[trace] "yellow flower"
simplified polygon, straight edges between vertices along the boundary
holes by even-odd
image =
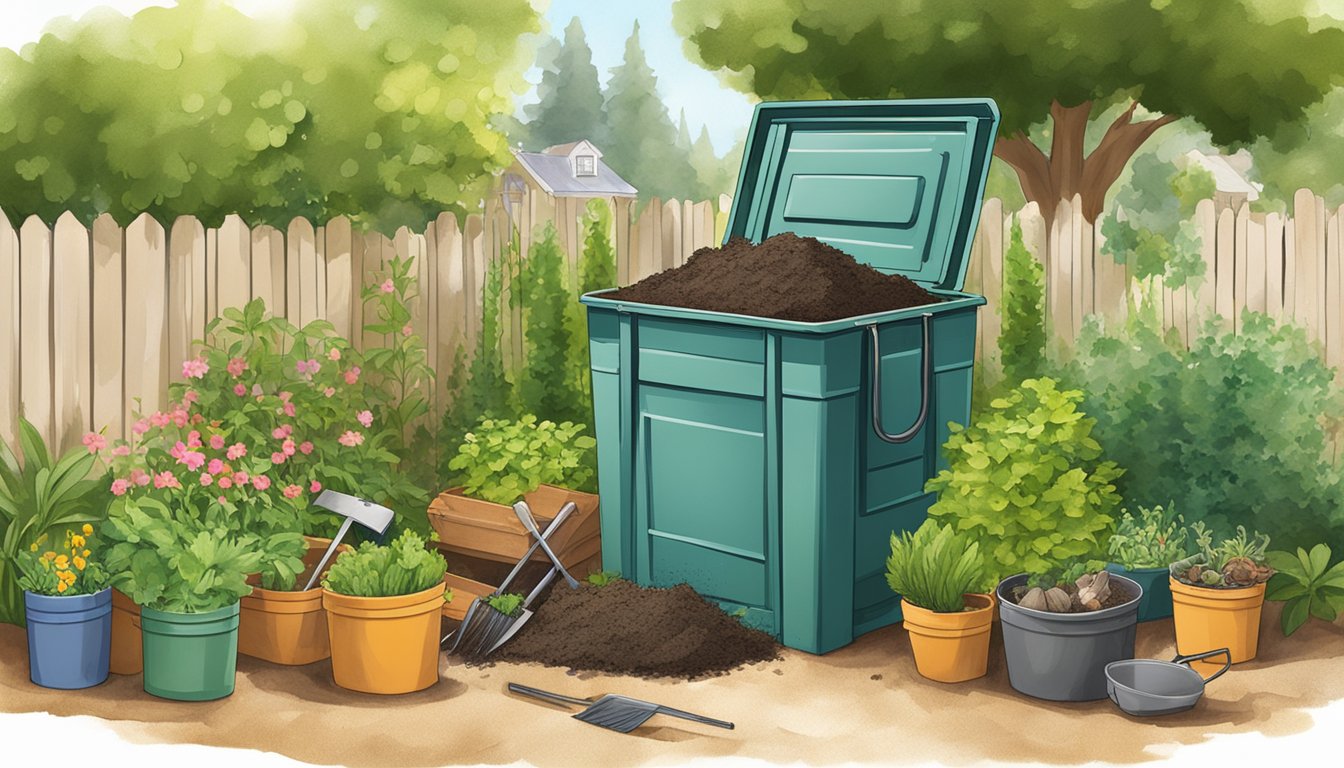
[[[90,554],[90,550],[89,549],[85,549],[82,551],[82,555],[84,558],[88,558]]]
[[[93,532],[93,528],[91,524],[85,523],[82,528],[83,535],[91,535]]]
[[[62,581],[57,584],[57,589],[58,593],[62,593],[67,591],[68,587],[66,583]]]
[[[56,559],[57,555],[54,551],[48,551],[43,554],[43,558],[47,560],[52,560]]]
[[[78,549],[84,547],[86,540],[83,536],[77,534],[71,537],[71,549]]]
[[[69,559],[67,555],[62,554],[56,556],[54,561],[55,565],[59,568],[66,568],[68,563],[68,559]]]
[[[35,542],[34,543],[30,545],[30,551],[33,552],[37,552],[38,548],[38,544]]]
[[[73,557],[73,561],[75,568],[81,571],[85,569],[86,565],[86,561],[84,558],[77,556]]]
[[[77,577],[72,571],[58,571],[57,575],[60,580],[69,584],[73,584]]]

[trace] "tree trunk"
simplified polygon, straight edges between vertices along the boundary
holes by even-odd
[[[1037,203],[1048,228],[1052,222],[1059,202],[1080,196],[1083,217],[1091,224],[1102,212],[1107,192],[1133,155],[1157,129],[1179,118],[1174,115],[1166,115],[1150,120],[1131,122],[1138,103],[1132,103],[1109,127],[1096,148],[1084,157],[1084,138],[1093,104],[1089,101],[1067,108],[1055,100],[1050,107],[1052,131],[1050,155],[1046,155],[1021,132],[997,141],[994,154],[1015,170],[1027,201]]]

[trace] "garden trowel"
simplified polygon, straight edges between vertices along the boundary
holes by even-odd
[[[314,584],[319,578],[332,555],[340,545],[352,523],[358,523],[381,535],[385,532],[392,522],[394,515],[393,511],[381,505],[350,495],[329,490],[323,491],[313,503],[317,506],[342,516],[344,519],[334,538],[317,565],[305,586],[305,590],[312,589]]]

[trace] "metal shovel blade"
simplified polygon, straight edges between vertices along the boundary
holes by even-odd
[[[614,694],[606,694],[588,708],[572,716],[582,721],[622,733],[628,733],[641,725],[655,714],[669,715],[727,729],[735,729],[733,723],[703,716],[659,705],[655,703]]]

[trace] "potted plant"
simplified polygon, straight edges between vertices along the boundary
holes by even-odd
[[[439,546],[457,553],[504,562],[514,562],[525,554],[532,538],[510,506],[524,498],[542,526],[569,500],[578,506],[571,518],[548,542],[568,565],[588,559],[600,551],[599,522],[597,516],[598,496],[580,491],[594,479],[593,452],[596,442],[582,424],[550,422],[527,414],[517,421],[484,418],[466,437],[448,466],[462,476],[462,485],[441,493],[428,508],[431,524],[439,535]]]
[[[917,670],[922,676],[939,682],[956,683],[986,675],[990,634],[993,617],[993,602],[988,594],[979,594],[986,576],[985,563],[977,543],[965,534],[958,534],[952,525],[941,526],[927,520],[918,530],[890,536],[891,554],[886,561],[886,581],[893,591],[900,595],[904,627],[908,630]]]
[[[1267,552],[1267,562],[1276,571],[1267,583],[1266,599],[1284,603],[1281,619],[1281,627],[1285,636],[1290,636],[1313,616],[1327,622],[1334,622],[1344,608],[1344,560],[1331,565],[1331,548],[1323,543],[1318,543],[1309,552],[1299,547],[1295,554],[1282,551]]]
[[[1261,611],[1266,591],[1266,583],[1274,573],[1266,558],[1269,537],[1258,532],[1248,534],[1245,526],[1237,526],[1237,534],[1214,546],[1212,533],[1201,520],[1191,525],[1197,549],[1196,553],[1169,566],[1169,582],[1173,597],[1173,614],[1178,654],[1187,655],[1228,647],[1233,664],[1253,659],[1258,651],[1258,635]]]
[[[440,613],[445,599],[452,599],[445,591],[446,562],[440,553],[428,549],[425,539],[407,530],[386,547],[365,541],[356,550],[339,555],[323,581],[323,606],[327,609],[333,679],[341,687],[361,692],[385,694],[409,693],[430,687],[438,681]]]
[[[1109,539],[1108,551],[1110,560],[1106,570],[1128,577],[1139,583],[1144,590],[1139,606],[1138,621],[1143,622],[1172,616],[1172,601],[1168,578],[1168,568],[1170,564],[1187,556],[1186,545],[1187,533],[1182,516],[1176,511],[1173,503],[1164,508],[1161,504],[1152,508],[1139,507],[1137,517],[1126,510],[1121,513],[1116,530]]]
[[[86,522],[78,531],[67,530],[61,549],[42,550],[45,534],[30,546],[30,551],[20,553],[17,564],[22,576],[19,581],[24,593],[31,682],[44,687],[63,689],[85,688],[100,684],[108,678],[111,636],[111,597],[107,574],[92,552],[94,527]]]
[[[1124,584],[1119,591],[1132,598],[1123,604],[1086,612],[1057,613],[1017,604],[1031,574],[1054,574],[1060,591],[1069,592],[1062,571],[1073,563],[1100,562],[1114,527],[1113,513],[1121,502],[1113,483],[1123,472],[1112,462],[1101,460],[1102,448],[1091,435],[1096,422],[1078,410],[1082,392],[1059,389],[1053,379],[1029,379],[989,404],[989,409],[970,427],[953,426],[944,450],[949,465],[925,486],[939,495],[928,514],[941,522],[953,524],[977,541],[998,584],[997,591],[1010,679],[1015,689],[1029,695],[1056,700],[1086,700],[1106,697],[1103,663],[1131,657],[1140,588],[1122,575],[1102,579]]]

